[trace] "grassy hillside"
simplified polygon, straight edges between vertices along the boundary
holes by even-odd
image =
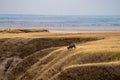
[[[34,53],[35,52],[46,48],[55,47],[66,46],[70,44],[71,43],[79,43],[79,42],[81,43],[89,41],[98,40],[102,38],[96,38],[88,37],[84,38],[82,37],[76,38],[78,37],[74,38],[70,38],[72,37],[67,38],[63,37],[64,38],[9,38],[5,39],[4,37],[4,39],[0,39],[1,40],[0,51],[1,51],[0,54],[1,54],[0,57],[0,61],[7,57],[18,56],[22,58],[23,58],[29,55]]]
[[[96,63],[90,64],[76,65],[68,67],[63,71],[59,73],[50,80],[119,80],[120,78],[120,62],[110,62],[108,63]]]
[[[69,34],[65,33],[61,34],[60,33],[40,34],[36,34],[36,33],[30,38],[25,38],[24,36],[19,38],[1,38],[1,44],[0,46],[1,52],[0,54],[7,54],[7,56],[6,55],[2,55],[1,57],[5,56],[5,57],[18,56],[23,59],[23,60],[16,65],[13,69],[7,72],[8,78],[8,80],[119,80],[120,78],[119,73],[120,61],[119,63],[120,57],[120,33],[80,33],[72,34],[74,33]],[[67,47],[70,43],[76,43],[76,49],[72,49],[68,50]],[[44,37],[42,36],[45,35]]]

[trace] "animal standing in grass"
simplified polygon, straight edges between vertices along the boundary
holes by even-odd
[[[67,48],[68,50],[74,48],[76,48],[76,45],[74,43],[70,44]]]

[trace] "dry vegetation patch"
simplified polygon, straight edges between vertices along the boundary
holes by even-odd
[[[62,71],[53,78],[50,80],[119,80],[120,78],[120,62],[111,62],[113,63],[109,62],[111,63],[97,63],[91,64],[77,65],[71,66],[66,68],[66,69]]]

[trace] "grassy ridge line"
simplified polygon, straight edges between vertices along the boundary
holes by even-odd
[[[33,65],[32,64],[31,68],[28,69],[25,73],[20,76],[17,80],[22,80],[20,79],[25,80],[29,80],[33,78],[38,72],[41,73],[39,71],[47,64],[56,57],[57,54],[56,52],[61,52],[61,49],[57,49],[55,50],[54,50],[44,57],[37,62]],[[52,54],[55,53],[56,53],[56,54]],[[31,72],[32,72],[32,73],[31,74]],[[30,75],[30,76],[29,77],[29,75]],[[24,78],[24,76],[25,76],[25,77]]]
[[[16,68],[14,68],[9,72],[8,77],[9,80],[14,80],[18,77],[25,72],[26,72],[26,70],[32,66],[32,65],[38,61],[40,61],[38,60],[49,54],[49,52],[51,52],[56,49],[58,48],[48,48],[50,49],[45,49],[37,52],[27,57],[18,64],[14,67]]]
[[[39,72],[40,73],[37,73],[35,77],[39,77],[38,76],[43,74],[45,71],[58,62],[65,57],[62,56],[67,56],[71,54],[73,51],[69,51],[65,48],[62,48],[64,49],[60,52],[58,52],[58,55],[51,61],[42,68]]]
[[[69,45],[71,43],[81,43],[91,41],[98,40],[102,38],[90,38],[88,37],[84,38],[80,38],[82,37],[78,38],[77,37],[75,38],[35,38],[31,39],[28,43],[27,41],[27,44],[23,45],[20,49],[21,54],[20,57],[24,58],[25,57],[39,50],[40,50],[51,47],[56,47]]]
[[[49,62],[51,62],[55,57],[59,55],[58,53],[62,53],[63,52],[62,49],[57,49],[53,51],[46,56],[39,60],[39,62],[36,63],[22,75],[21,75],[21,77],[19,77],[17,80],[29,80],[32,79],[37,73],[41,73],[42,68],[44,68],[45,65],[47,65]],[[53,54],[53,53],[55,53]],[[31,75],[29,76],[29,75]],[[32,76],[30,77],[30,76]],[[32,72],[32,73],[31,72]],[[25,76],[25,77],[24,77]]]
[[[77,52],[73,52],[75,53],[68,55],[70,56],[62,56],[65,57],[61,60],[60,60],[56,63],[46,70],[40,75],[37,77],[37,79],[49,80],[50,78],[58,73],[60,72],[58,71],[60,71],[65,67],[76,64],[94,63],[97,62],[95,63],[100,62],[107,62],[116,60],[115,57],[119,54],[120,56],[120,51],[116,52],[118,53],[114,52],[110,52],[112,51],[106,53],[105,57],[104,55],[103,57],[104,51],[102,52],[103,51],[98,52],[100,51],[93,53],[95,54],[88,54],[92,52],[85,53],[85,51],[82,51],[80,48],[79,50],[81,51]],[[36,78],[34,79],[32,80],[36,80]],[[85,57],[86,59],[87,60],[84,59]],[[112,53],[112,57],[111,55]],[[101,58],[98,58],[99,57]]]
[[[44,48],[54,47],[65,46],[69,44],[74,42],[77,43],[81,43],[91,41],[102,39],[103,38],[84,37],[86,38],[78,37],[73,38],[71,37],[67,38],[63,37],[65,38],[11,38],[7,39],[9,38],[5,39],[7,38],[3,39],[0,39],[0,44],[1,42],[0,49],[1,53],[0,54],[0,61],[4,60],[3,59],[2,57],[6,58],[7,57],[19,56],[19,57],[23,58],[30,55],[35,52],[39,50],[46,49]]]
[[[25,28],[21,29],[23,28],[19,29],[15,28],[17,29],[11,29],[7,28],[9,29],[4,29],[0,30],[0,33],[25,33],[38,32],[50,32],[48,30],[44,29],[23,29]]]
[[[92,52],[87,53],[89,52],[85,53],[87,52],[83,53],[79,54],[79,53],[72,56],[67,59],[68,60],[71,62],[69,63],[68,64],[66,60],[67,65],[65,66],[64,61],[63,63],[60,64],[64,64],[62,67],[64,67],[61,69],[64,70],[70,66],[75,65],[79,65],[77,66],[81,65],[80,66],[87,64],[85,65],[90,64],[95,64],[99,63],[97,64],[101,63],[99,64],[108,63],[112,63],[114,61],[115,62],[119,60],[120,60],[120,57],[118,59],[118,54],[120,56],[120,51],[113,52],[115,51],[111,52],[112,51],[104,53],[104,51],[102,52],[103,51],[96,53],[90,53]],[[52,80],[58,75],[60,74],[58,73],[57,73],[53,76],[52,76],[51,80]],[[60,73],[61,71],[62,70],[59,71]],[[77,79],[80,80],[82,79]]]
[[[82,55],[81,54],[81,52],[76,52],[78,53],[72,53],[74,54],[70,53],[72,54],[68,53],[71,54],[67,56],[63,56],[63,59],[61,59],[57,62],[54,64],[50,66],[49,67],[49,68],[45,70],[42,74],[37,75],[33,80],[40,80],[38,79],[48,80],[53,76],[63,69],[65,67],[69,65],[73,65],[68,63],[70,62],[76,58],[76,54]]]
[[[90,51],[80,54],[78,53],[77,55],[75,52],[75,55],[70,57],[71,58],[66,59],[71,62],[67,62],[66,60],[63,61],[66,61],[67,65],[65,67],[65,63],[63,62],[58,64],[62,64],[60,65],[64,64],[63,66],[57,66],[59,67],[63,67],[60,71],[57,72],[61,72],[62,69],[64,69],[62,70],[66,69],[66,67],[74,65],[78,64],[77,65],[79,64],[80,65],[88,64],[89,62],[90,64],[97,63],[101,63],[101,62],[105,63],[113,61],[117,61],[120,60],[120,57],[118,59],[118,54],[120,56],[120,50],[118,51],[113,52],[115,51],[113,50],[114,51],[110,50],[112,51],[107,52],[109,51],[100,51],[93,53],[90,52]],[[53,80],[53,78],[54,78],[60,73],[56,73],[55,75],[51,77],[51,80]],[[70,80],[68,79],[63,79],[66,80]],[[44,74],[43,79],[45,76]],[[75,80],[77,80],[76,77]],[[44,79],[47,80],[49,79]],[[77,79],[80,80],[82,79]],[[54,67],[53,69],[55,69]],[[90,80],[89,78],[88,80]],[[96,80],[98,80],[97,78]],[[103,78],[102,80],[104,80]]]
[[[66,68],[55,76],[50,80],[119,80],[120,78],[120,61],[115,61],[117,62],[98,63],[86,64],[76,65],[70,66]]]

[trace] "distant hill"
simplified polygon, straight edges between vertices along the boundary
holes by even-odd
[[[0,33],[26,33],[39,32],[50,32],[48,30],[44,29],[13,29],[7,28],[9,29],[2,29],[1,28]]]

